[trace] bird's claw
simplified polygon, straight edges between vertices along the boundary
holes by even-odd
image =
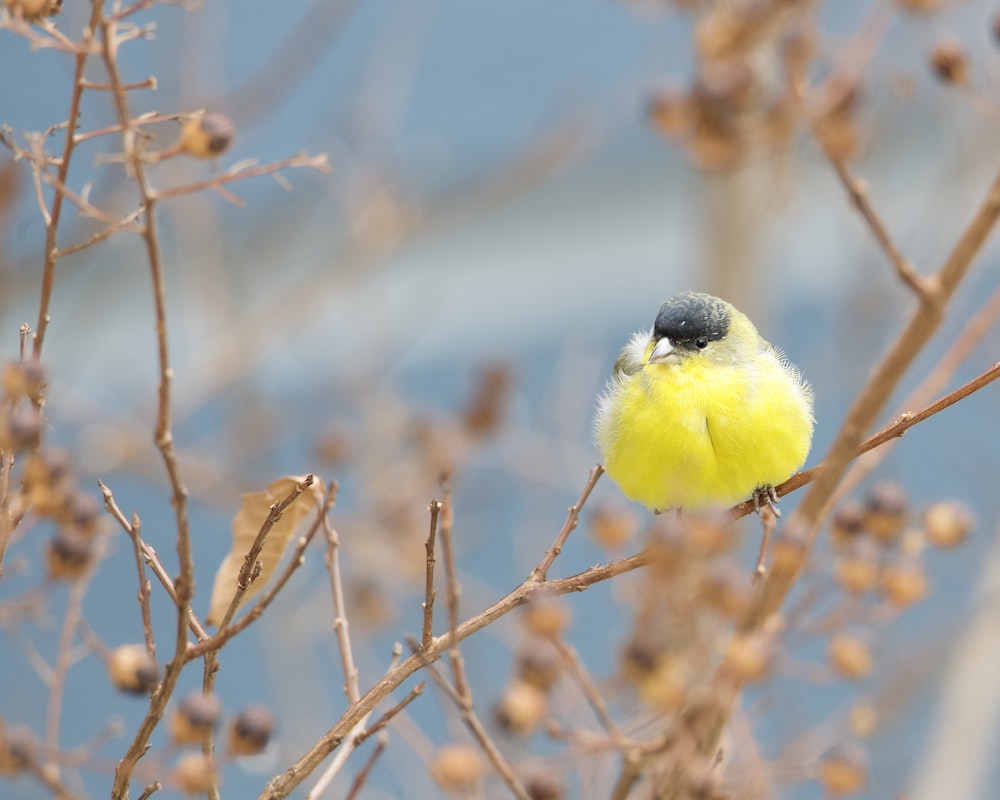
[[[781,518],[781,513],[778,507],[780,500],[773,485],[764,485],[756,488],[753,493],[752,498],[755,513],[759,514],[763,507],[770,507],[776,518]]]

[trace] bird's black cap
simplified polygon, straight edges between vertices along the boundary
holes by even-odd
[[[653,332],[654,339],[658,340],[667,337],[674,345],[683,345],[701,338],[711,341],[720,340],[726,336],[730,323],[730,314],[727,304],[712,295],[690,292],[685,292],[666,301],[660,308],[655,321]]]

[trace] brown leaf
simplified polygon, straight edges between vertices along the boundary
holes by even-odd
[[[207,624],[218,625],[222,620],[237,591],[238,577],[246,556],[274,506],[290,495],[305,476],[285,476],[272,483],[266,490],[243,495],[242,506],[233,519],[233,548],[223,561],[216,573],[209,612],[206,618]],[[322,481],[316,479],[300,496],[285,509],[268,533],[257,560],[261,566],[260,574],[250,584],[241,600],[241,605],[263,588],[275,570],[287,546],[303,519],[316,513],[324,502],[325,490]]]

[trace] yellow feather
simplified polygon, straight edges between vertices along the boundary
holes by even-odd
[[[729,332],[700,351],[691,348],[667,363],[648,363],[656,341],[651,333],[637,334],[618,360],[619,369],[601,400],[595,429],[605,468],[627,496],[657,510],[680,507],[691,510],[730,505],[748,499],[757,488],[777,484],[788,478],[803,464],[810,448],[813,424],[811,388],[803,382],[797,369],[759,336],[749,319],[729,304],[723,304],[730,314]]]

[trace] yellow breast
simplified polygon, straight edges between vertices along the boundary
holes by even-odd
[[[780,484],[802,465],[809,451],[813,423],[809,391],[792,368],[783,365],[773,350],[767,349],[747,363],[735,365],[691,359],[679,364],[647,364],[633,375],[620,375],[603,400],[596,431],[606,470],[629,497],[659,511],[679,506],[692,510],[715,506],[728,506],[749,498],[758,486]]]

